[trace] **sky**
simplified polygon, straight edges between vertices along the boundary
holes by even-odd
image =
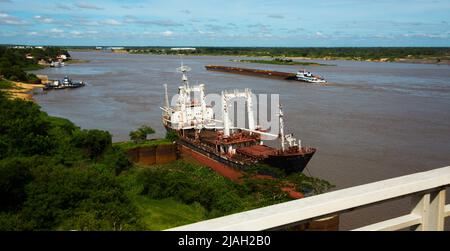
[[[278,47],[393,46],[450,46],[450,0],[301,0],[150,0],[146,1],[140,0],[121,1],[115,0],[82,1],[76,0],[50,1],[20,0],[0,0],[0,44],[55,45],[75,45],[156,46],[263,46]]]

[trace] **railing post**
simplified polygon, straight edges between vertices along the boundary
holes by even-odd
[[[421,193],[414,195],[411,200],[411,202],[413,209],[411,213],[417,215],[421,217],[421,223],[416,226],[412,226],[410,230],[420,231],[424,231],[428,229],[429,221],[428,212],[429,214],[430,198],[430,193]]]
[[[427,229],[425,230],[434,231],[444,231],[445,209],[446,190],[445,188],[441,188],[440,190],[435,191],[431,193],[430,197],[429,220],[429,225]]]
[[[445,188],[441,188],[441,189],[426,193],[421,193],[413,196],[411,201],[414,208],[411,213],[417,215],[421,217],[421,224],[411,227],[411,230],[422,231],[443,231],[444,227],[445,213]]]

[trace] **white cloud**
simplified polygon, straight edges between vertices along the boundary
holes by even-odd
[[[38,32],[34,31],[30,32],[29,32],[26,34],[33,36],[39,35],[38,34]]]
[[[21,25],[26,24],[26,22],[20,19],[10,15],[6,13],[0,12],[0,24],[13,25]]]
[[[50,30],[50,33],[63,33],[64,31],[64,30],[56,28],[54,28]]]
[[[174,33],[171,31],[165,31],[161,33],[163,34],[161,35],[168,37],[172,36]]]
[[[113,26],[121,25],[122,23],[114,19],[108,19],[101,21],[102,24],[109,25],[115,25]]]
[[[53,23],[54,21],[54,19],[48,17],[44,17],[39,15],[35,15],[37,16],[34,16],[34,19],[39,22],[42,23],[48,24],[49,23]]]

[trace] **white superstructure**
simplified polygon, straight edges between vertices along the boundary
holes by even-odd
[[[311,72],[303,70],[301,70],[297,72],[296,75],[297,80],[303,81],[311,83],[326,83],[326,79],[325,81],[322,77],[313,75]]]
[[[169,105],[167,90],[167,86],[165,86],[166,93],[165,96],[165,107],[162,108],[164,112],[163,121],[165,125],[175,130],[188,129],[193,129],[191,128],[200,129],[209,126],[214,126],[214,113],[212,108],[206,106],[205,89],[205,84],[190,86],[186,74],[191,68],[184,66],[177,68],[182,74],[183,85],[178,87],[178,97],[176,106],[170,108]]]

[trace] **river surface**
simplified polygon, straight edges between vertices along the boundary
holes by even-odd
[[[308,166],[308,172],[333,183],[339,189],[412,173],[450,165],[450,66],[446,65],[313,60],[320,63],[333,64],[337,66],[307,66],[301,67],[325,77],[329,82],[326,86],[208,71],[203,67],[208,64],[236,66],[294,72],[301,66],[264,65],[232,62],[233,57],[183,57],[184,64],[192,68],[189,77],[191,84],[205,83],[207,93],[214,92],[219,94],[222,89],[250,88],[256,93],[278,93],[284,108],[286,130],[302,139],[303,144],[316,147],[318,151]],[[87,87],[69,90],[56,90],[39,93],[33,97],[48,114],[67,118],[83,128],[95,128],[111,131],[114,141],[128,140],[128,132],[145,123],[156,129],[158,138],[165,133],[160,120],[161,112],[160,107],[164,100],[164,89],[162,84],[167,83],[170,95],[176,93],[180,80],[180,75],[175,69],[180,66],[180,59],[176,56],[137,55],[100,52],[70,52],[73,58],[91,61],[89,63],[75,64],[60,68],[48,68],[34,72],[47,75],[52,79],[62,79],[66,74],[75,80],[88,81]],[[397,216],[409,209],[409,200],[403,199],[345,214],[341,219],[341,228],[345,229]]]

